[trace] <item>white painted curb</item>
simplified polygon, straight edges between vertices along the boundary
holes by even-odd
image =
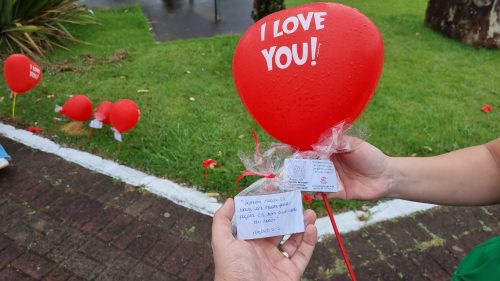
[[[204,214],[212,216],[221,205],[216,199],[209,197],[203,193],[194,189],[183,187],[173,182],[166,179],[161,179],[131,168],[86,152],[60,146],[52,141],[24,130],[17,129],[12,126],[0,123],[0,134],[8,138],[33,148],[56,155],[70,162],[72,162],[89,169],[112,177],[134,186],[143,186],[149,191],[153,193],[164,197],[179,205],[192,209]]]
[[[144,186],[148,191],[166,198],[177,204],[210,216],[214,214],[221,205],[216,199],[210,197],[195,189],[183,187],[169,180],[156,177],[89,153],[61,146],[50,140],[34,134],[0,122],[0,134],[8,138],[28,146],[60,157],[96,172],[118,179],[128,184],[136,186]],[[397,199],[383,202],[371,208],[366,212],[370,215],[368,220],[364,221],[359,220],[356,211],[351,211],[335,215],[335,220],[340,232],[345,233],[358,230],[370,224],[403,216],[408,215],[414,212],[427,210],[436,206],[431,204],[420,203]],[[316,220],[319,240],[326,235],[333,234],[333,229],[327,216]]]

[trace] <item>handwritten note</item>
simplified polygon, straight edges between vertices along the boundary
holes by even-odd
[[[338,192],[338,185],[335,168],[332,162],[328,160],[300,159],[285,159],[284,168],[284,185],[288,188],[311,192]]]
[[[303,210],[301,200],[301,194],[299,190],[288,192],[275,194],[252,196],[235,196],[235,214],[237,233],[237,238],[243,240],[270,237],[301,232],[304,232],[304,221]]]

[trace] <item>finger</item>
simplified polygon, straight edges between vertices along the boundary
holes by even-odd
[[[234,238],[232,234],[231,225],[232,227],[231,220],[234,214],[234,210],[235,206],[233,198],[229,198],[214,215],[212,226],[212,244],[223,243],[224,241],[233,240]]]
[[[303,235],[302,244],[301,242],[294,254],[291,258],[291,260],[295,265],[298,269],[301,275],[302,275],[310,260],[316,244],[317,240],[317,230],[315,225],[309,224],[306,228],[306,230]]]
[[[282,249],[287,252],[290,256],[294,256],[295,252],[301,243],[302,242],[304,233],[297,233],[295,234],[294,234],[283,244]],[[304,213],[305,219],[305,227],[309,226],[307,225],[314,224],[316,220],[316,214],[314,211],[310,210],[306,210],[305,215]]]

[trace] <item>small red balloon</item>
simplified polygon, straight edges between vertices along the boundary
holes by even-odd
[[[42,77],[42,71],[40,67],[26,56],[21,54],[13,54],[6,59],[4,63],[4,74],[5,80],[10,89],[15,93],[22,94],[28,91],[34,87],[38,84]]]
[[[90,118],[92,114],[92,102],[87,96],[83,95],[75,95],[66,101],[59,113],[62,114],[75,121],[84,122]]]
[[[139,108],[135,102],[129,99],[123,99],[116,101],[111,109],[110,116],[110,120],[112,125],[118,132],[123,133],[135,127],[140,118],[140,112]]]
[[[236,87],[243,104],[260,126],[276,139],[302,150],[308,150],[326,130],[343,121],[353,123],[363,111],[374,92],[382,71],[384,54],[381,34],[373,23],[356,9],[336,3],[314,3],[273,13],[257,22],[247,30],[238,43],[233,60],[233,74]]]
[[[105,124],[109,124],[111,123],[110,118],[110,114],[113,103],[109,101],[104,101],[97,107],[94,114],[94,118],[99,121]]]

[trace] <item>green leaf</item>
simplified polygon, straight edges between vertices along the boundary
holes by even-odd
[[[7,28],[2,31],[4,32],[34,32],[40,30],[40,27],[33,25],[24,25],[26,26],[22,26]]]

